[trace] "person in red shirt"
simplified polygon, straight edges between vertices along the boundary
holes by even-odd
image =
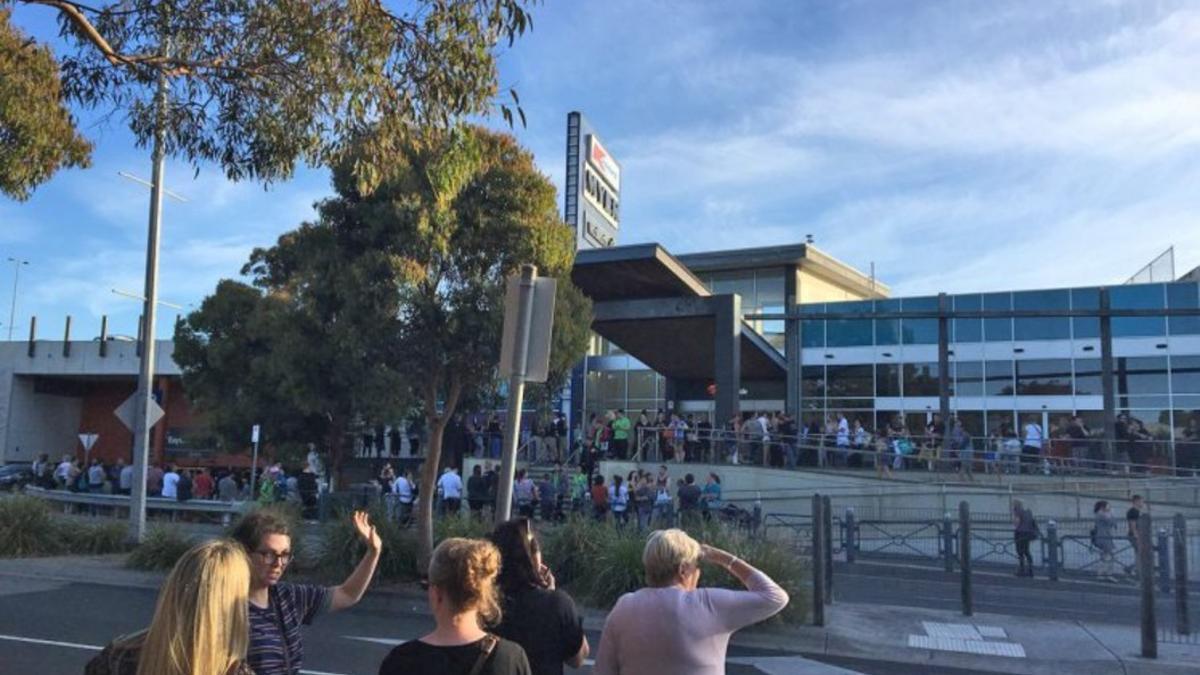
[[[213,496],[214,483],[208,469],[202,469],[195,477],[193,481],[193,492],[194,498],[201,499],[209,499]]]
[[[605,521],[609,507],[608,491],[605,485],[604,476],[598,475],[593,479],[593,483],[590,491],[592,500],[594,517],[599,521]]]

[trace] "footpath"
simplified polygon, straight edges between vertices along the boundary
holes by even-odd
[[[739,652],[757,654],[730,658],[731,663],[747,664],[772,675],[854,673],[797,657],[806,657],[848,664],[873,664],[871,672],[888,672],[887,664],[905,665],[908,673],[915,667],[956,669],[984,673],[1084,675],[1177,675],[1200,673],[1200,644],[1189,645],[1160,643],[1158,660],[1141,659],[1139,635],[1135,627],[1087,621],[1050,620],[981,613],[967,619],[957,612],[873,604],[839,602],[826,608],[827,626],[785,626],[772,623],[739,632],[732,640]],[[13,580],[24,578],[46,582],[82,583],[157,590],[166,574],[127,569],[122,555],[0,560],[0,576]],[[359,607],[365,610],[384,613],[428,614],[424,592],[411,583],[374,585]],[[586,631],[601,631],[606,614],[602,610],[583,609]]]

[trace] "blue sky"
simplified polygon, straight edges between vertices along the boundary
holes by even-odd
[[[1200,261],[1200,5],[1193,2],[966,2],[812,1],[669,2],[621,0],[580,2],[552,1],[534,9],[535,30],[503,54],[501,84],[519,89],[529,125],[514,132],[558,186],[563,182],[566,112],[583,110],[623,166],[621,243],[659,242],[675,252],[793,243],[811,232],[820,248],[864,270],[872,264],[897,295],[1117,283],[1173,243],[1180,274]],[[62,172],[24,204],[0,200],[0,257],[23,257],[16,335],[25,335],[30,313],[37,313],[44,338],[60,334],[64,315],[72,314],[79,337],[95,334],[101,314],[108,314],[114,332],[133,333],[140,303],[111,293],[112,288],[141,292],[145,251],[146,189],[116,176],[120,169],[147,177],[149,156],[134,146],[119,117],[102,126],[86,119],[97,148],[93,169]],[[306,169],[284,185],[229,184],[214,167],[192,168],[172,161],[166,183],[191,201],[166,204],[160,297],[180,305],[199,302],[220,278],[236,276],[248,253],[313,215],[311,203],[329,192],[326,172]],[[48,9],[21,8],[17,22],[39,35],[54,34]],[[6,335],[12,267],[0,272],[0,336]],[[174,310],[167,308],[159,334],[168,335]]]

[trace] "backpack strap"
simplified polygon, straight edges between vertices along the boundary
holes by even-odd
[[[482,639],[481,652],[468,674],[471,675],[479,675],[487,661],[495,649],[499,641],[497,637],[489,633]]]

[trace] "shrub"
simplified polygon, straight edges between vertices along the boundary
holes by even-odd
[[[24,496],[14,496],[0,499],[0,557],[25,557],[54,555],[66,552],[66,546],[60,535],[59,523],[45,502],[34,497]]]
[[[322,578],[340,581],[352,571],[365,552],[365,547],[361,542],[350,518],[346,516],[326,522],[322,529],[321,545],[313,564],[314,571]],[[414,531],[402,528],[394,521],[387,518],[383,510],[376,508],[371,511],[371,521],[380,537],[383,547],[377,573],[380,579],[392,581],[413,580],[417,578],[417,539]]]
[[[434,542],[435,546],[444,539],[456,537],[476,539],[488,538],[492,530],[491,523],[473,518],[447,514],[434,520]]]
[[[112,522],[97,524],[81,524],[62,522],[59,528],[68,552],[77,554],[100,555],[123,552],[131,549],[128,540],[129,524],[122,522]]]
[[[167,527],[155,527],[148,532],[143,542],[134,548],[127,561],[128,566],[136,569],[149,570],[170,570],[183,554],[193,546],[195,542],[190,538],[178,530]]]

